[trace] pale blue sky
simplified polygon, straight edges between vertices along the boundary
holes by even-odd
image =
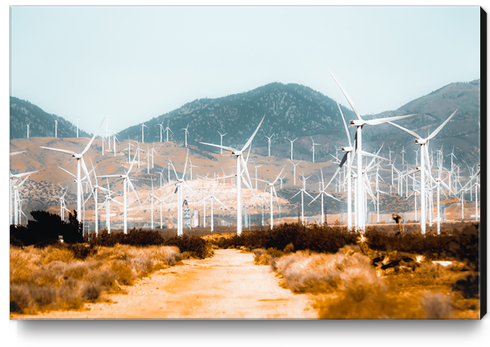
[[[10,95],[30,101],[48,112],[62,116],[75,123],[78,118],[83,129],[94,133],[104,116],[111,121],[110,130],[117,131],[168,112],[199,98],[214,98],[247,91],[272,82],[296,83],[308,86],[347,105],[346,101],[325,68],[329,67],[354,101],[361,114],[370,114],[395,109],[412,100],[452,82],[466,82],[480,78],[479,7],[123,7],[15,7],[11,8]]]

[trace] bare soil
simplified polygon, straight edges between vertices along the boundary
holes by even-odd
[[[201,260],[185,260],[181,264],[158,272],[137,282],[134,286],[124,287],[127,294],[108,295],[108,302],[86,304],[84,310],[70,311],[54,311],[41,313],[37,315],[25,315],[11,314],[11,319],[28,319],[32,320],[55,319],[220,319],[260,319],[275,318],[298,319],[316,319],[318,314],[311,306],[310,301],[314,296],[307,294],[293,294],[290,290],[281,287],[279,278],[271,271],[270,266],[259,266],[254,264],[252,253],[244,253],[234,249],[218,249],[212,258]]]

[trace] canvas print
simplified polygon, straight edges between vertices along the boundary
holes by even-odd
[[[132,319],[479,319],[485,314],[481,256],[486,250],[481,237],[483,178],[481,126],[481,41],[480,30],[485,13],[477,6],[425,7],[361,7],[299,6],[293,7],[11,6],[10,13],[10,146],[9,150],[10,320]]]

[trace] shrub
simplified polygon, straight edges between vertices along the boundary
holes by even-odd
[[[75,209],[71,214],[70,212],[68,221],[62,221],[59,215],[50,213],[46,211],[30,211],[34,220],[28,220],[27,227],[10,225],[10,240],[13,245],[22,246],[37,245],[35,246],[44,247],[48,245],[58,243],[58,237],[62,234],[64,242],[69,244],[83,242],[83,225],[77,222],[77,217]]]
[[[175,246],[179,248],[180,252],[184,253],[187,252],[191,257],[195,257],[201,259],[211,256],[214,252],[210,244],[200,237],[183,235],[170,238],[165,241],[165,245],[170,246]]]
[[[132,285],[134,282],[134,278],[135,278],[134,274],[132,270],[127,264],[125,261],[119,260],[117,260],[111,263],[111,269],[117,276],[117,278],[118,282],[124,285]]]

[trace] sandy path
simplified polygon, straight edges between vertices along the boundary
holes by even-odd
[[[279,280],[268,266],[254,266],[253,254],[231,249],[217,250],[212,258],[203,260],[184,260],[184,264],[160,271],[130,287],[126,287],[127,295],[111,295],[110,299],[115,303],[106,303],[86,304],[87,311],[54,311],[33,316],[15,315],[12,319],[153,319],[176,318],[215,318],[219,319],[242,318],[316,318],[318,313],[310,307],[310,296],[306,294],[293,294],[290,290],[280,287]]]

